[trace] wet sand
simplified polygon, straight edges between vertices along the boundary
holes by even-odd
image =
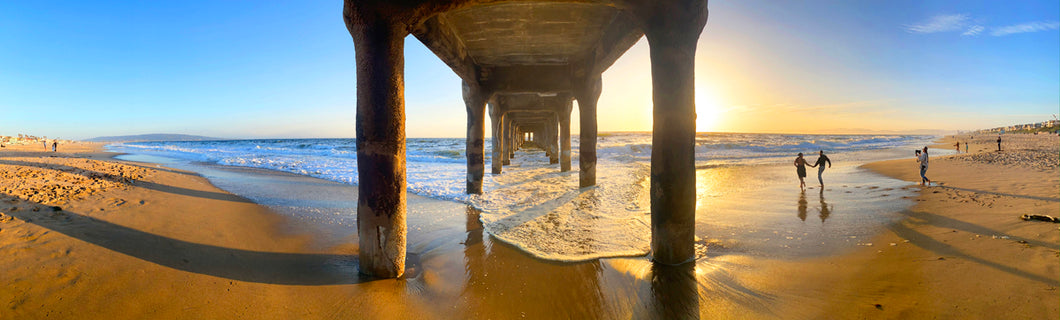
[[[825,172],[837,184],[803,193],[770,183],[770,173],[747,189],[709,188],[713,184],[727,185],[739,180],[741,168],[699,172],[701,188],[701,199],[697,221],[702,254],[696,263],[680,267],[655,266],[643,257],[601,259],[576,264],[539,260],[484,233],[476,210],[465,205],[409,195],[409,273],[404,279],[372,279],[356,275],[356,228],[342,232],[345,221],[321,224],[284,208],[282,196],[265,207],[221,190],[196,173],[148,164],[113,160],[91,145],[77,153],[0,150],[1,172],[26,172],[2,179],[0,242],[0,318],[146,318],[289,319],[374,318],[728,318],[797,319],[836,318],[1054,318],[1058,311],[1058,225],[1017,219],[1023,212],[1057,215],[1057,172],[933,159],[931,172],[948,187],[918,188],[907,182],[867,183],[864,168],[847,167]],[[296,190],[313,186],[314,201],[337,212],[350,209],[357,199],[340,200],[357,188],[300,176],[255,171]],[[775,193],[754,206],[778,210],[753,218],[710,217],[706,212],[742,208],[735,193]],[[863,195],[891,194],[908,191],[908,205],[862,212],[856,204]],[[913,160],[897,160],[865,166],[904,181],[913,181]],[[86,184],[78,178],[98,182],[91,193],[57,186]],[[28,184],[55,191],[47,197],[24,193]],[[873,220],[862,229],[841,219]],[[789,180],[787,168],[778,168],[776,175]],[[291,192],[290,199],[306,198],[306,193]],[[826,242],[826,250],[812,244]],[[971,179],[997,176],[1005,179]],[[864,236],[849,238],[851,231]]]

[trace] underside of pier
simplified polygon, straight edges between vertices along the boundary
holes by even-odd
[[[693,149],[695,127],[693,70],[696,44],[707,18],[706,0],[524,1],[452,1],[436,0],[404,1],[345,1],[344,17],[355,43],[357,67],[357,135],[360,188],[358,215],[361,273],[382,277],[400,277],[404,271],[405,249],[405,155],[403,64],[403,39],[412,34],[437,55],[461,78],[467,118],[467,193],[483,193],[485,121],[488,112],[492,130],[492,174],[500,174],[527,132],[561,172],[571,170],[570,116],[576,100],[579,113],[579,185],[584,188],[596,185],[597,102],[602,88],[601,74],[643,36],[647,37],[651,52],[654,120],[651,184],[652,218],[652,258],[659,264],[682,264],[693,259],[695,184]]]

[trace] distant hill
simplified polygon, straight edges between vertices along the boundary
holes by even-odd
[[[91,142],[132,142],[155,141],[195,141],[218,140],[225,140],[221,138],[217,138],[201,136],[178,134],[144,134],[142,135],[116,136],[107,136],[88,139],[82,141]]]

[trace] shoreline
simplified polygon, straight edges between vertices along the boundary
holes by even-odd
[[[198,174],[156,166],[138,166],[97,153],[52,158],[38,151],[40,158],[22,157],[15,163],[60,178],[66,173],[92,173],[68,169],[104,157],[99,173],[136,173],[144,176],[67,204],[53,213],[48,203],[19,201],[14,212],[0,206],[6,216],[0,224],[0,272],[13,276],[0,285],[13,290],[0,293],[0,304],[12,311],[0,314],[0,319],[54,316],[62,318],[185,318],[193,315],[218,318],[331,318],[336,317],[503,318],[519,316],[542,318],[713,317],[738,314],[748,318],[920,318],[943,317],[987,318],[998,316],[1035,318],[1055,316],[1059,235],[1055,224],[1019,221],[1010,215],[979,221],[953,212],[950,202],[973,207],[993,200],[991,210],[1008,207],[1056,215],[1055,202],[1002,195],[1055,196],[1055,178],[1007,192],[976,185],[961,186],[962,171],[987,172],[958,160],[933,159],[931,171],[953,187],[991,192],[922,188],[900,220],[871,235],[870,246],[860,245],[822,256],[772,257],[731,250],[728,243],[706,243],[707,255],[683,268],[659,267],[642,257],[598,259],[586,262],[562,263],[537,259],[485,233],[474,208],[456,202],[410,196],[409,234],[410,276],[400,279],[366,279],[356,275],[356,237],[334,246],[313,245],[315,235],[282,232],[289,220],[273,210],[222,190]],[[861,167],[890,166],[876,171],[907,182],[911,158],[870,163]],[[1029,180],[1025,176],[1048,177],[1048,172],[1017,171],[1015,181]],[[0,166],[12,166],[12,153],[1,152]],[[1003,281],[968,279],[967,274],[984,274]],[[989,311],[999,299],[1014,308]],[[830,218],[833,225],[849,211],[840,211]],[[943,172],[946,166],[955,167],[953,179]],[[829,202],[844,204],[831,195]]]

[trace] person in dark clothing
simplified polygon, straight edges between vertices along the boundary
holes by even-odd
[[[921,185],[929,185],[931,181],[926,177],[926,173],[928,168],[929,159],[928,152],[928,148],[925,146],[922,153],[918,157],[917,161],[920,165],[920,174],[922,178]]]
[[[997,139],[998,150],[999,152],[1002,151],[1001,146],[1001,136],[999,135]]]
[[[818,167],[818,178],[821,186],[823,187],[823,180],[822,175],[825,168],[825,163],[827,163],[829,169],[831,167],[831,163],[829,158],[823,154],[823,150],[819,150],[819,157],[815,163],[811,167]]]
[[[56,140],[54,141],[53,142],[52,147],[52,151],[55,152],[57,151],[57,140]]]
[[[798,157],[794,161],[794,165],[797,169],[797,173],[800,181],[800,188],[805,189],[805,184],[804,179],[806,176],[806,168],[807,162],[803,157],[803,153],[798,153]]]

